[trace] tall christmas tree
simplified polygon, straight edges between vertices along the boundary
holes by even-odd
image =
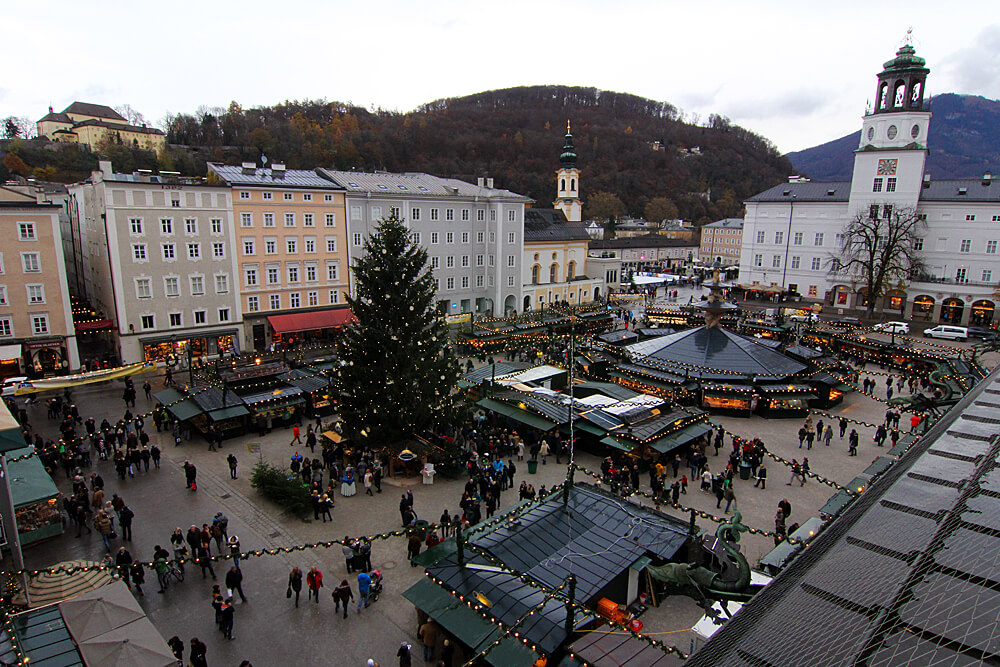
[[[427,261],[427,252],[413,242],[408,231],[397,217],[393,216],[382,220],[365,245],[365,254],[354,263],[355,295],[348,300],[356,319],[347,329],[337,349],[342,363],[339,370],[340,414],[347,434],[367,436],[369,443],[376,447],[397,445],[409,438],[450,424],[457,414],[453,390],[460,372],[459,365],[449,346],[446,326],[435,309],[435,282]]]

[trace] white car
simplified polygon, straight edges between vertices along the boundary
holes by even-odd
[[[10,377],[3,380],[2,391],[2,396],[13,396],[19,384],[28,380],[28,378],[23,376],[16,377]]]
[[[819,318],[817,314],[805,311],[799,311],[787,317],[790,322],[818,322]]]
[[[908,323],[897,321],[889,321],[877,325],[872,329],[875,331],[892,334],[899,334],[906,335],[910,333],[910,329]]]

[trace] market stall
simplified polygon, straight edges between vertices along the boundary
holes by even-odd
[[[59,502],[59,490],[37,456],[26,456],[34,451],[32,447],[8,452],[7,468],[16,522],[22,546],[24,546],[62,534],[64,530]]]
[[[755,405],[755,396],[752,388],[744,385],[722,384],[705,384],[702,389],[701,407],[721,411],[725,411],[738,416],[749,416]]]
[[[811,386],[804,384],[782,384],[780,385],[765,385],[757,387],[760,397],[757,406],[757,411],[764,416],[774,416],[779,415],[783,416],[790,412],[803,412],[809,407],[809,401],[817,399]]]

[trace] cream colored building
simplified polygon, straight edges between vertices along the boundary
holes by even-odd
[[[122,116],[108,106],[81,102],[75,102],[61,112],[54,112],[50,105],[48,114],[36,122],[38,136],[61,142],[76,143],[87,146],[91,150],[95,150],[100,143],[105,141],[142,149],[158,151],[165,146],[165,135],[161,130],[143,125],[132,125]]]
[[[701,243],[699,254],[701,261],[708,264],[721,263],[723,267],[734,266],[739,266],[742,244],[744,219],[740,218],[728,218],[704,225],[701,229]]]
[[[582,222],[567,221],[561,209],[525,209],[522,291],[521,311],[544,308],[553,303],[566,302],[570,304],[579,304],[596,300],[606,293],[604,276],[593,278],[586,274],[587,255],[590,238]]]
[[[254,162],[238,166],[209,164],[210,173],[231,187],[241,290],[241,307],[248,337],[247,346],[261,351],[276,342],[315,337],[346,323],[351,315],[345,303],[349,292],[349,261],[344,189],[318,171],[288,170],[279,164],[259,169]]]
[[[5,241],[0,250],[0,377],[23,375],[36,377],[78,370],[80,365],[65,268],[59,222],[59,205],[44,202],[44,195],[0,187],[0,237]]]

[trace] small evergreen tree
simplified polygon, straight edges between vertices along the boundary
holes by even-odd
[[[347,328],[337,348],[341,362],[338,375],[339,411],[347,434],[357,436],[364,430],[373,446],[395,445],[408,438],[452,423],[458,414],[453,393],[460,370],[449,344],[446,326],[436,310],[434,278],[427,262],[427,252],[413,242],[408,231],[396,216],[382,219],[365,244],[365,254],[354,263],[355,296],[347,299],[357,320]]]

